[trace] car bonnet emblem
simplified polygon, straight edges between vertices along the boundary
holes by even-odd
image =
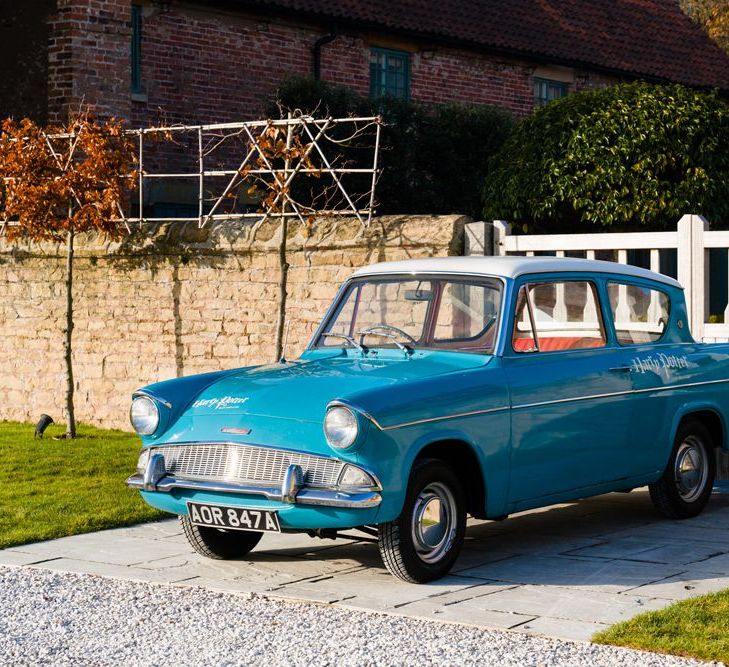
[[[226,427],[221,428],[221,432],[224,433],[240,435],[248,435],[251,433],[251,429],[244,428]]]

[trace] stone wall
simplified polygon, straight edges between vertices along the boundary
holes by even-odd
[[[121,243],[107,243],[97,238],[80,239],[76,263],[74,354],[77,417],[80,421],[108,427],[128,428],[127,410],[133,389],[166,378],[271,361],[274,349],[278,271],[276,223],[259,228],[253,240],[249,225],[214,225],[199,231],[196,223],[164,225],[145,235],[134,235]],[[0,244],[0,419],[34,421],[44,411],[60,422],[64,420],[64,369],[62,344],[65,321],[64,246],[11,246]],[[291,323],[287,356],[292,358],[302,351],[340,284],[355,268],[378,261],[463,253],[465,217],[457,216],[425,217],[378,217],[364,233],[356,220],[322,221],[309,236],[298,228],[290,233],[289,318]]]

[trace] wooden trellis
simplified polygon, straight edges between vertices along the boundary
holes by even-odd
[[[304,223],[309,216],[354,216],[364,227],[369,224],[374,210],[381,126],[380,117],[318,118],[302,115],[285,119],[189,126],[159,127],[132,131],[138,142],[138,162],[137,215],[124,218],[128,222],[187,221],[197,219],[200,227],[217,220],[255,219],[262,222],[271,217],[297,218]],[[197,214],[193,216],[157,217],[145,214],[146,185],[156,179],[189,179],[198,181]],[[194,137],[197,169],[193,171],[156,171],[148,166],[145,153],[148,136],[158,147],[161,134],[172,143],[191,145],[190,138]],[[265,182],[272,197],[264,198],[257,210],[226,210],[238,190],[252,182]],[[292,194],[296,181],[308,177],[318,178],[319,204],[303,203]],[[371,150],[371,160],[367,166],[351,166],[346,157],[347,147]],[[346,176],[360,174],[359,185],[366,176],[367,189],[354,190],[346,183]],[[225,153],[225,161],[237,161],[221,168],[209,167],[219,153]],[[275,144],[281,142],[280,150]]]
[[[182,222],[196,220],[201,228],[213,221],[250,219],[261,224],[272,216],[283,219],[293,218],[305,223],[313,217],[342,216],[356,217],[363,226],[369,225],[375,208],[375,188],[379,172],[378,159],[382,121],[379,117],[314,118],[310,115],[290,115],[286,119],[243,122],[159,127],[129,130],[137,145],[137,191],[130,200],[136,210],[131,212],[119,207],[119,219],[129,226],[133,223]],[[195,181],[197,189],[197,212],[189,215],[151,215],[147,203],[152,182],[164,180]],[[150,159],[149,152],[163,151],[173,147],[189,166],[194,162],[195,169],[170,170],[176,156],[167,155],[158,160]],[[74,159],[74,135],[47,135],[47,144],[52,155],[59,156],[58,142],[69,142],[71,147],[66,159]],[[293,194],[298,183],[307,178],[316,180],[316,195],[305,203]],[[255,187],[260,194],[259,204],[240,205],[239,192],[247,187]],[[347,154],[350,149],[359,151],[356,166]],[[13,220],[0,220],[0,228],[13,224]],[[357,176],[356,184],[347,181]]]

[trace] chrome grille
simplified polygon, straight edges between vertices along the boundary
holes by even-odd
[[[211,443],[167,446],[156,448],[151,452],[163,454],[166,472],[180,479],[206,480],[281,485],[289,464],[298,464],[304,473],[304,484],[313,487],[335,487],[345,464],[336,459],[256,446],[225,443]]]

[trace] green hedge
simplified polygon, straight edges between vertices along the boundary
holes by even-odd
[[[377,187],[378,214],[416,213],[438,214],[459,213],[479,217],[481,210],[481,190],[490,159],[501,147],[513,125],[511,117],[501,110],[487,106],[448,105],[429,107],[392,98],[371,99],[360,96],[347,89],[311,79],[295,77],[284,81],[265,107],[268,117],[277,117],[288,109],[337,117],[381,114],[385,123],[381,139],[380,165],[383,171]],[[348,151],[354,162],[363,165],[371,158],[371,150],[364,146],[360,151]],[[370,186],[362,182],[361,191]]]
[[[717,224],[729,222],[729,107],[716,94],[700,92],[677,85],[664,86],[634,83],[574,94],[550,104],[519,122],[499,152],[493,157],[484,185],[484,217],[505,218],[530,230],[564,231],[601,226],[628,229],[638,226],[659,229],[674,225],[682,214],[699,212]]]

